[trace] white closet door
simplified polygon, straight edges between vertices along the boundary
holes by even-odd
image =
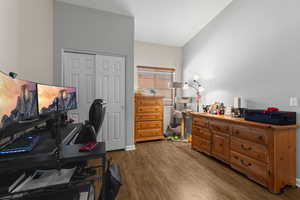
[[[125,58],[123,57],[104,56],[100,55],[96,55],[96,98],[104,99],[107,103],[107,108],[105,118],[101,130],[100,134],[98,134],[98,139],[106,142],[107,150],[125,149]]]
[[[89,109],[95,98],[95,55],[74,53],[64,53],[63,58],[63,82],[64,86],[71,86],[77,88],[77,98],[78,110],[70,110],[69,115],[77,122],[83,122],[88,119]]]

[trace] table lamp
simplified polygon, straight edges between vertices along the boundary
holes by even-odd
[[[186,89],[191,88],[195,90],[196,92],[197,98],[196,96],[197,112],[201,111],[200,110],[200,101],[202,96],[201,95],[201,91],[202,93],[205,89],[202,86],[200,82],[200,81],[195,78],[193,78],[195,79],[184,83],[183,89]]]

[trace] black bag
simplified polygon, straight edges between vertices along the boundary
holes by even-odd
[[[102,186],[100,200],[115,200],[122,184],[122,179],[119,165],[115,164],[110,165],[109,163],[109,165],[105,175],[103,184]]]

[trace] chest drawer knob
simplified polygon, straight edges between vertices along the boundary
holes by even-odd
[[[263,136],[258,136],[257,139],[259,140],[263,140]]]
[[[252,147],[247,147],[249,148],[245,147],[242,143],[241,145],[241,148],[247,151],[251,151],[252,149]]]
[[[249,167],[253,165],[250,163],[247,164],[244,160],[239,161],[242,162],[240,163],[246,167]]]
[[[237,130],[235,130],[235,134],[239,134],[240,132]]]

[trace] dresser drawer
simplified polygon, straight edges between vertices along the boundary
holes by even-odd
[[[194,126],[193,125],[192,134],[207,140],[211,140],[211,134],[209,130],[210,129],[208,129],[201,127]]]
[[[210,121],[210,126],[211,130],[219,132],[226,133],[230,134],[230,125],[231,124],[217,121],[212,121],[211,123]]]
[[[136,126],[137,130],[150,129],[157,129],[162,128],[162,121],[146,121],[142,122],[136,122]]]
[[[160,113],[145,113],[143,114],[136,114],[136,121],[149,121],[162,120],[162,114]]]
[[[213,134],[212,139],[212,155],[213,155],[218,158],[226,162],[228,162],[230,158],[230,136],[227,134]]]
[[[237,169],[241,171],[246,174],[249,178],[251,178],[260,183],[264,185],[267,185],[267,165],[259,161],[253,159],[249,157],[233,151],[231,151],[231,155],[230,159],[232,167]]]
[[[208,119],[204,118],[193,118],[193,124],[194,126],[198,126],[202,127],[207,128],[209,127],[209,123]]]
[[[137,137],[146,137],[161,136],[162,134],[162,129],[146,129],[142,130],[138,130],[136,131]]]
[[[137,101],[136,100],[136,105],[141,106],[162,106],[163,104],[163,103],[162,99],[157,99],[147,98],[143,98],[141,99]]]
[[[199,151],[209,153],[210,155],[211,151],[211,142],[208,140],[202,139],[201,137],[193,135],[192,138],[192,148],[193,148]]]
[[[233,127],[232,134],[233,136],[252,141],[256,143],[263,144],[267,144],[267,136],[268,132],[264,129],[260,128],[249,127],[236,125],[234,126]]]
[[[264,145],[258,144],[234,137],[231,137],[231,150],[238,152],[253,158],[260,161],[267,163],[269,162],[268,153],[267,149]]]
[[[162,112],[162,107],[160,106],[137,106],[136,108],[136,112],[139,113],[153,113]]]

